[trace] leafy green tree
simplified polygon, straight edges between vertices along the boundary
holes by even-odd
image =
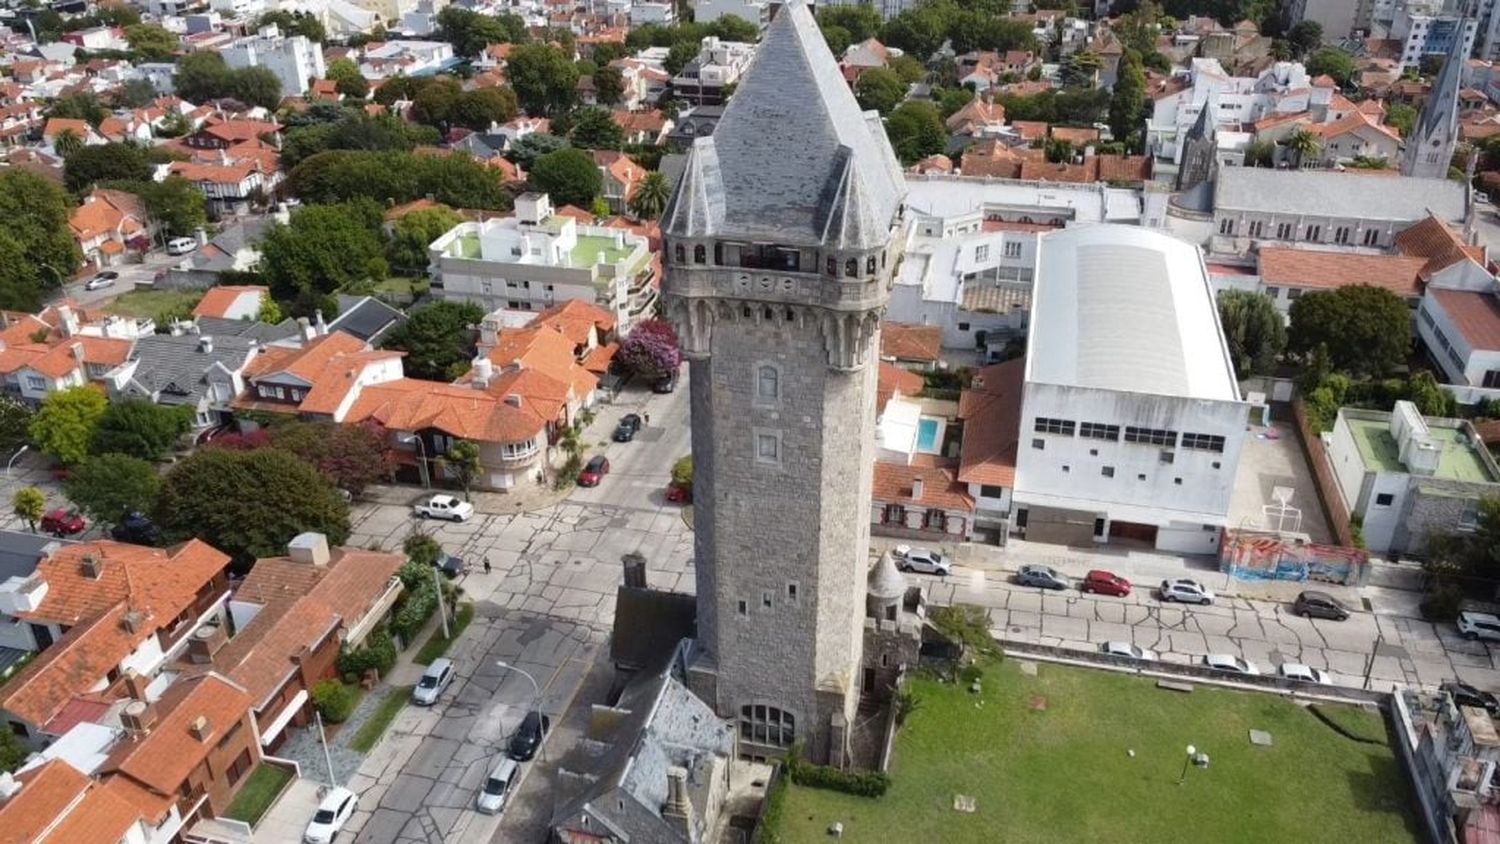
[[[1270,298],[1262,294],[1239,290],[1225,290],[1216,297],[1221,323],[1237,375],[1241,379],[1254,375],[1270,374],[1287,341],[1285,321]]]
[[[277,10],[263,13],[257,23],[257,28],[275,24],[282,35],[292,36],[301,35],[314,42],[321,43],[327,40],[326,29],[317,16],[309,13],[297,13],[281,10]]]
[[[465,57],[477,56],[487,45],[500,43],[519,43],[526,40],[525,22],[516,15],[504,14],[498,16],[484,15],[456,6],[447,6],[437,15],[438,33],[442,39],[452,44],[456,53]]]
[[[518,104],[514,93],[509,88],[491,87],[464,92],[457,98],[450,113],[450,119],[453,125],[480,131],[488,130],[492,124],[503,124],[514,118],[518,111]]]
[[[29,427],[30,436],[41,450],[67,465],[77,464],[87,456],[98,425],[108,406],[107,400],[102,392],[94,386],[85,385],[52,392],[42,402]]]
[[[443,556],[442,546],[433,536],[414,530],[403,542],[403,552],[410,563],[418,567],[415,579],[425,580],[430,576],[428,572]]]
[[[0,396],[0,450],[9,455],[22,445],[29,441],[29,424],[34,414],[30,407],[18,399],[11,396]]]
[[[862,72],[855,85],[855,94],[861,108],[868,110],[876,110],[883,116],[888,114],[905,98],[907,86],[894,71],[883,68],[873,68]]]
[[[0,771],[13,772],[21,766],[31,755],[31,751],[22,740],[8,729],[0,738]]]
[[[1146,79],[1139,56],[1132,51],[1127,53],[1120,62],[1116,81],[1110,96],[1109,109],[1109,122],[1113,139],[1126,144],[1127,149],[1138,150],[1141,146],[1140,140],[1144,131],[1143,122],[1147,100]]]
[[[292,169],[287,182],[288,191],[305,202],[323,204],[368,199],[383,205],[399,204],[428,196],[451,207],[508,210],[512,205],[497,169],[487,167],[465,154],[422,156],[401,152],[371,152],[355,150],[329,150],[312,156]]]
[[[18,489],[13,496],[13,513],[27,523],[29,530],[34,534],[37,530],[37,525],[45,513],[45,497],[41,490],[34,486],[29,486]]]
[[[124,29],[125,36],[131,50],[145,61],[161,61],[171,56],[178,48],[178,38],[167,30],[159,26],[150,24],[135,24]]]
[[[1030,24],[1020,20],[997,16],[978,11],[965,11],[946,15],[946,31],[954,50],[961,54],[976,50],[986,50],[1002,52],[1013,50],[1036,51],[1040,49]]]
[[[1462,533],[1432,533],[1428,535],[1424,567],[1429,573],[1440,577],[1492,583],[1500,578],[1500,497],[1489,496],[1480,500],[1475,530]]]
[[[653,220],[660,216],[670,198],[671,188],[664,175],[656,171],[648,172],[638,184],[634,193],[630,199],[630,211],[638,218],[644,220]]]
[[[1300,57],[1306,56],[1321,46],[1323,33],[1321,25],[1315,21],[1309,20],[1303,20],[1292,26],[1287,32],[1286,41],[1292,47],[1295,56]]]
[[[571,106],[576,96],[576,86],[579,76],[577,68],[561,49],[547,44],[521,44],[512,49],[507,61],[506,74],[520,104],[529,115],[546,116],[560,114]]]
[[[530,172],[538,158],[561,149],[568,145],[566,139],[545,133],[533,133],[524,136],[510,146],[505,156],[523,170]]]
[[[139,78],[128,80],[111,93],[111,102],[114,107],[135,109],[147,106],[158,97],[158,93],[152,83],[145,79]]]
[[[1301,168],[1310,160],[1315,161],[1321,152],[1322,144],[1316,135],[1304,128],[1298,128],[1289,134],[1282,142],[1292,159],[1294,168]]]
[[[173,89],[176,95],[190,102],[202,102],[228,95],[231,71],[220,54],[212,51],[197,51],[178,58],[173,81]]]
[[[73,156],[86,145],[84,140],[73,128],[65,128],[58,132],[53,141],[53,150],[65,160]]]
[[[457,471],[459,483],[463,491],[465,500],[469,500],[473,480],[482,469],[480,462],[480,449],[477,443],[466,440],[458,440],[450,445],[444,459]]]
[[[568,136],[570,141],[574,146],[585,149],[619,150],[623,147],[625,140],[623,131],[614,120],[609,110],[599,107],[586,107],[574,111],[571,129]]]
[[[675,461],[671,468],[671,481],[674,486],[687,489],[691,489],[694,477],[694,463],[691,455],[687,455]]]
[[[1244,155],[1244,166],[1269,168],[1274,166],[1276,145],[1273,141],[1267,140],[1252,141],[1246,148]]]
[[[400,350],[406,353],[404,364],[408,376],[433,380],[448,380],[447,375],[454,365],[470,361],[474,356],[475,331],[470,327],[477,325],[484,317],[484,310],[472,303],[440,301],[413,310],[406,322],[391,329],[382,342],[382,348]]]
[[[663,70],[675,77],[691,61],[701,52],[701,48],[698,44],[690,42],[679,42],[672,45],[669,49],[668,55],[662,61]]]
[[[1325,347],[1334,369],[1358,376],[1380,377],[1405,362],[1411,343],[1410,314],[1404,300],[1387,290],[1367,285],[1356,285],[1305,294],[1293,302],[1290,309],[1289,350],[1304,357],[1320,347]]]
[[[285,319],[280,306],[274,298],[268,294],[262,296],[260,307],[255,320],[271,325],[277,325]]]
[[[336,120],[292,127],[284,133],[281,160],[284,167],[291,169],[317,153],[332,150],[352,150],[376,152],[391,151],[407,152],[418,144],[436,144],[440,134],[432,127],[406,121],[392,115],[367,115],[360,111],[340,107],[335,109]]]
[[[379,230],[381,215],[379,207],[367,202],[306,206],[293,213],[289,224],[276,224],[268,231],[261,244],[261,268],[272,293],[279,301],[292,302],[294,312],[309,313],[320,305],[323,297],[342,287],[370,278],[383,279],[388,271]]]
[[[116,453],[150,461],[161,460],[191,428],[191,409],[185,406],[163,406],[144,399],[131,399],[111,403],[99,420],[93,440],[93,453],[98,454]]]
[[[910,165],[928,156],[942,152],[946,147],[948,140],[946,130],[937,110],[930,102],[910,101],[901,104],[892,111],[886,121],[886,131],[893,148],[903,164]]]
[[[1061,72],[1063,84],[1070,87],[1092,87],[1095,83],[1102,64],[1100,58],[1094,53],[1087,51],[1079,51],[1067,57],[1062,64]]]
[[[410,211],[395,222],[387,248],[388,260],[391,266],[404,270],[422,272],[429,264],[428,247],[433,241],[459,224],[462,220],[454,211],[445,206]]]
[[[77,91],[57,97],[47,109],[47,115],[54,118],[83,120],[96,128],[110,112],[100,103],[98,98],[92,91]]]
[[[64,163],[64,183],[70,191],[82,191],[97,183],[105,181],[145,181],[150,179],[150,167],[146,152],[143,148],[128,143],[108,143],[100,145],[83,146],[67,157]]]
[[[1450,418],[1456,416],[1458,411],[1456,398],[1454,394],[1444,389],[1436,379],[1431,371],[1424,370],[1412,374],[1408,377],[1405,387],[1406,398],[1414,403],[1419,411],[1425,416]]]
[[[853,42],[849,31],[841,26],[834,25],[820,26],[820,31],[830,51],[836,56],[844,55]]]
[[[0,229],[0,308],[33,312],[40,307],[44,291],[59,287],[80,263],[81,254],[68,226],[70,204],[63,190],[44,178],[27,171],[12,168],[0,173],[0,219],[6,222]]]
[[[425,86],[415,95],[408,115],[414,121],[435,126],[445,131],[449,126],[453,111],[463,92],[461,84],[452,77],[445,76],[435,78],[432,83]]]
[[[934,6],[926,7],[919,6],[904,11],[892,18],[885,24],[881,37],[882,42],[888,46],[898,48],[920,60],[925,60],[938,50],[948,38],[948,22],[944,13]],[[861,39],[851,30],[851,39],[857,44]],[[954,45],[955,52],[965,52]]]
[[[327,78],[334,81],[338,93],[354,99],[365,99],[368,95],[370,88],[368,80],[363,77],[354,61],[348,58],[340,58],[328,63],[326,70]]]
[[[286,542],[298,534],[310,531],[326,534],[330,545],[344,544],[350,533],[348,506],[330,482],[294,454],[275,447],[245,451],[205,447],[171,468],[163,480],[154,514],[168,543],[196,537],[230,555],[241,570],[257,558],[285,553]]]
[[[825,28],[832,26],[841,28],[848,33],[851,43],[859,43],[879,34],[882,24],[879,12],[871,5],[831,5],[817,9],[817,20],[821,28]]]
[[[537,159],[529,174],[530,181],[534,189],[547,193],[557,205],[571,204],[583,207],[589,205],[594,197],[600,194],[602,178],[589,153],[570,147],[565,147]]]
[[[622,72],[619,68],[607,65],[598,68],[592,76],[596,101],[602,106],[614,106],[620,103],[624,95],[624,81]]]
[[[1355,72],[1354,59],[1350,54],[1336,47],[1325,47],[1314,52],[1305,63],[1306,70],[1310,76],[1328,75],[1341,87],[1347,85]]]
[[[97,522],[115,524],[127,513],[135,512],[150,513],[155,505],[161,485],[161,479],[154,465],[148,461],[122,454],[106,453],[91,457],[72,469],[64,483],[64,490],[70,500],[84,513]]]
[[[159,182],[147,181],[134,187],[150,216],[163,225],[170,236],[190,236],[197,228],[207,225],[204,194],[192,183],[180,175],[172,175]]]
[[[1386,107],[1385,123],[1395,129],[1403,139],[1408,137],[1416,121],[1417,113],[1411,106],[1400,103],[1390,102]]]
[[[248,105],[273,109],[281,102],[283,95],[280,79],[269,68],[256,66],[234,70],[230,80],[230,96]]]

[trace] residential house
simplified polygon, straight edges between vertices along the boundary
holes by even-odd
[[[55,144],[59,136],[68,132],[86,145],[101,145],[107,142],[87,121],[81,119],[52,117],[47,119],[42,131],[42,137],[45,153],[54,157],[61,158],[62,156],[56,152]]]
[[[943,327],[935,325],[921,325],[885,322],[881,326],[881,345],[880,356],[882,360],[891,362],[898,366],[920,372],[933,372],[939,368],[943,333]]]
[[[663,144],[674,125],[673,121],[658,109],[639,111],[631,111],[616,109],[611,112],[612,119],[621,129],[627,144],[654,146]]]
[[[74,239],[78,244],[85,262],[99,269],[116,265],[124,261],[128,253],[143,253],[151,248],[153,229],[150,219],[137,196],[123,191],[97,188],[85,196],[81,204],[70,212],[68,224]]]
[[[257,161],[242,161],[230,163],[226,161],[221,163],[201,163],[190,161],[173,161],[168,166],[166,173],[183,177],[194,184],[204,195],[209,212],[216,217],[246,214],[258,198],[267,197],[281,178],[280,170],[267,169]]]
[[[675,97],[693,105],[721,105],[727,100],[726,89],[736,85],[754,56],[756,45],[752,43],[727,42],[711,36],[704,38],[699,54],[688,61],[670,81]]]
[[[0,390],[26,402],[39,403],[51,392],[105,379],[109,372],[126,360],[132,347],[132,340],[87,336],[74,336],[55,342],[28,342],[0,348]]]
[[[571,321],[546,323],[537,320],[527,327],[501,331],[494,346],[482,354],[479,360],[489,362],[489,371],[494,374],[491,391],[508,390],[535,401],[545,400],[557,407],[549,422],[553,425],[550,435],[573,423],[578,412],[593,405],[599,378],[582,365],[579,350],[587,348],[587,338],[581,344],[578,332],[566,333],[559,325],[572,327]],[[523,379],[520,386],[511,383],[516,372],[532,372],[547,376],[550,384],[533,379]],[[485,367],[479,373],[460,380],[465,383],[484,374]]]
[[[957,479],[964,485],[975,504],[973,531],[974,537],[995,544],[1004,544],[1011,527],[1012,498],[1015,482],[1025,367],[1024,359],[1019,358],[981,368],[973,374],[970,386],[961,393],[957,418],[963,423]]]
[[[872,532],[883,535],[940,541],[953,538],[968,540],[973,529],[974,501],[967,488],[957,480],[958,461],[944,452],[954,406],[952,402],[920,398],[924,385],[921,375],[883,360],[878,371],[876,448],[871,515]]]
[[[307,338],[301,345],[269,344],[244,368],[245,392],[232,403],[236,409],[295,414],[344,422],[363,390],[370,386],[395,381],[403,377],[402,352],[371,349],[365,341],[340,330]]]
[[[258,243],[276,219],[272,217],[253,217],[233,220],[221,227],[219,234],[204,244],[200,236],[200,247],[167,270],[168,278],[185,286],[198,287],[211,287],[216,285],[221,272],[244,272],[256,268],[260,258]]]
[[[623,152],[608,150],[596,150],[592,153],[595,164],[599,168],[602,180],[601,193],[612,213],[621,214],[628,210],[630,200],[637,186],[646,176],[648,172]]]
[[[366,79],[376,82],[398,75],[413,76],[427,75],[443,71],[455,65],[459,60],[455,55],[452,45],[443,41],[389,40],[382,42],[372,42],[364,45],[362,58],[359,64],[359,71]]]
[[[106,376],[112,400],[143,399],[165,406],[182,406],[190,409],[194,430],[200,430],[226,423],[231,418],[233,401],[246,389],[245,372],[260,354],[261,344],[252,338],[191,333],[182,335],[154,334],[137,340],[128,358]]]
[[[249,142],[267,140],[274,146],[279,147],[282,126],[273,122],[238,119],[226,119],[216,115],[209,117],[195,132],[183,138],[183,143],[191,149],[204,150],[224,150]]]
[[[55,626],[27,623],[12,614],[34,604],[36,584],[33,580],[38,564],[57,549],[73,542],[37,533],[4,530],[0,532],[0,678],[8,678],[18,665],[61,636],[61,630]]]
[[[269,296],[269,287],[251,285],[249,286],[218,286],[209,288],[191,313],[195,317],[210,317],[231,320],[252,320],[257,318]]]
[[[1258,251],[1258,271],[1262,290],[1283,313],[1288,313],[1292,302],[1306,293],[1355,285],[1369,285],[1386,289],[1408,302],[1415,308],[1422,295],[1421,271],[1426,261],[1419,257],[1369,254],[1321,249],[1308,249],[1266,245]]]

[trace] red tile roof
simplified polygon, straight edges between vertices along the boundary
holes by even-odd
[[[1329,289],[1364,284],[1383,288],[1403,298],[1413,298],[1421,294],[1420,273],[1426,260],[1419,257],[1360,254],[1327,250],[1298,249],[1278,247],[1262,247],[1259,256],[1259,275],[1267,286],[1309,289]]]
[[[241,286],[224,285],[209,288],[192,312],[193,317],[205,316],[225,319],[229,312],[239,301],[242,295],[255,294],[258,300],[269,295],[269,287],[255,285]]]
[[[555,328],[575,344],[583,344],[589,342],[591,330],[597,330],[598,335],[602,337],[614,329],[616,321],[613,315],[598,306],[580,299],[571,299],[542,311],[531,324],[549,326]]]
[[[15,776],[22,786],[17,793],[0,804],[0,844],[32,844],[41,840],[42,833],[53,825],[90,786],[91,779],[61,759],[54,759]]]
[[[973,511],[974,501],[967,491],[966,485],[958,481],[955,475],[956,461],[944,460],[933,455],[915,455],[910,466],[880,461],[875,463],[872,497],[873,501],[956,511]],[[920,498],[913,498],[916,480],[923,482]]]
[[[1422,277],[1427,280],[1434,274],[1454,264],[1467,259],[1475,261],[1482,267],[1486,264],[1486,253],[1484,247],[1467,244],[1454,229],[1432,214],[1427,218],[1399,232],[1394,239],[1394,245],[1401,254],[1427,259],[1422,271]]]
[[[1471,349],[1489,351],[1500,351],[1500,298],[1493,294],[1470,291],[1429,288],[1428,295],[1432,296],[1448,315]]]
[[[513,443],[531,440],[543,431],[550,419],[535,402],[522,402],[520,407],[513,406],[493,394],[470,386],[442,384],[414,379],[402,379],[365,387],[348,412],[345,422],[351,424],[373,418],[394,431],[414,431],[435,428],[455,437],[483,443]]]
[[[963,391],[960,398],[959,417],[964,423],[958,478],[961,482],[1004,487],[1014,487],[1024,375],[1024,359],[1019,358],[982,368],[975,373],[970,389]]]
[[[892,397],[896,394],[914,398],[924,387],[926,382],[920,374],[907,370],[882,360],[878,370],[877,395],[877,413],[881,412]]]
[[[116,744],[102,770],[122,773],[151,791],[170,800],[176,800],[179,787],[223,737],[249,713],[251,701],[245,690],[221,675],[211,673],[197,677],[181,679],[169,686],[155,704],[162,713],[160,722],[145,735],[129,735]],[[193,724],[204,723],[206,732],[202,739],[194,735]]]
[[[925,362],[934,362],[939,361],[943,329],[939,326],[884,322],[881,326],[881,357],[889,359]]]

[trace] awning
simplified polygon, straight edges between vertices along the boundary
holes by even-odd
[[[268,746],[279,736],[286,726],[305,704],[309,696],[306,689],[302,688],[261,734],[261,743],[263,747]]]

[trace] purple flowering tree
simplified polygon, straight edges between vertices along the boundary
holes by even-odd
[[[675,372],[680,364],[681,356],[676,332],[667,320],[653,319],[638,324],[623,340],[618,356],[621,363],[632,372],[649,377],[660,377]]]

